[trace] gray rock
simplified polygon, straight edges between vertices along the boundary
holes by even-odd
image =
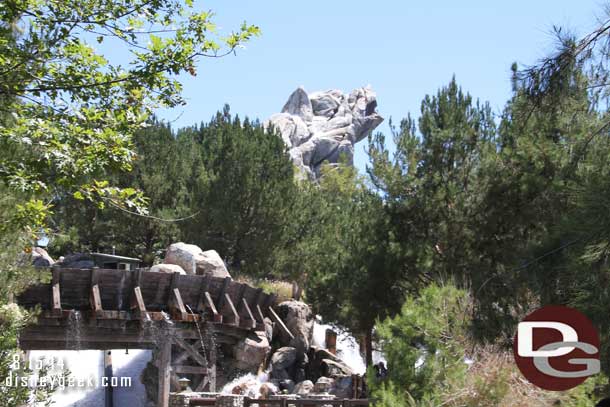
[[[284,142],[288,147],[297,146],[308,140],[311,136],[307,126],[301,117],[284,113],[280,113],[272,116],[264,125],[265,129],[273,126],[280,133]]]
[[[315,116],[322,116],[326,117],[331,118],[336,114],[343,100],[343,95],[341,91],[337,90],[330,90],[332,91],[320,92],[316,92],[310,95],[311,105],[312,103],[313,112]]]
[[[175,264],[159,264],[152,266],[150,269],[151,272],[170,273],[176,273],[184,275],[186,274],[185,270],[180,266]]]
[[[202,249],[195,245],[178,242],[170,245],[166,252],[164,264],[173,264],[181,266],[185,270],[188,275],[194,272],[199,275],[204,275],[223,278],[231,277],[222,259],[215,250],[202,251]]]
[[[33,247],[31,253],[32,261],[32,265],[36,267],[49,267],[56,263],[47,252],[46,250],[40,247]]]
[[[275,351],[271,359],[271,363],[274,369],[287,369],[293,366],[297,358],[297,350],[293,347],[283,347]]]
[[[302,395],[306,395],[311,394],[314,388],[314,384],[312,381],[308,380],[304,380],[296,384],[295,388],[294,389],[295,394]]]
[[[280,390],[286,390],[289,394],[293,394],[293,392],[295,388],[295,384],[293,380],[287,379],[285,379],[280,381]]]
[[[246,338],[242,340],[235,346],[234,350],[236,362],[236,368],[256,372],[266,359],[271,349],[268,339],[264,332],[260,332],[256,331],[256,338]]]
[[[307,93],[301,86],[293,92],[284,106],[281,113],[289,113],[287,114],[298,116],[306,122],[312,121],[313,117],[313,111],[311,102]]]
[[[290,375],[286,369],[272,369],[271,372],[271,377],[276,380],[278,381],[291,379]]]
[[[276,308],[278,314],[290,332],[294,335],[294,339],[289,338],[286,334],[280,331],[280,341],[284,344],[288,344],[293,347],[297,348],[299,354],[305,353],[309,348],[313,335],[314,317],[310,307],[306,303],[294,300],[289,300],[279,304]]]
[[[314,391],[317,393],[329,393],[334,384],[334,380],[328,377],[322,377],[318,378],[314,386]]]

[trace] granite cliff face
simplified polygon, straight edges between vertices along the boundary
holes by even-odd
[[[314,180],[319,178],[322,164],[326,162],[332,165],[342,162],[353,163],[354,145],[369,135],[384,119],[376,111],[377,104],[376,95],[370,86],[353,90],[348,95],[339,90],[331,90],[320,92],[307,93],[303,88],[299,88],[292,93],[280,113],[274,114],[265,124],[266,128],[275,127],[288,147],[293,162],[299,171],[298,176],[302,179],[308,178]]]

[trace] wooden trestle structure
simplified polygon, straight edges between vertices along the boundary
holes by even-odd
[[[54,268],[40,273],[49,273],[49,283],[42,283],[29,287],[17,299],[19,305],[29,308],[41,307],[41,313],[36,324],[28,327],[20,334],[19,344],[23,350],[108,349],[130,348],[135,349],[156,349],[159,375],[158,406],[167,406],[171,384],[177,387],[178,375],[191,377],[193,389],[197,391],[215,391],[217,345],[223,343],[234,344],[246,337],[256,338],[254,330],[263,330],[264,318],[268,316],[285,329],[284,325],[272,308],[276,301],[276,296],[267,294],[246,284],[236,282],[229,278],[159,273],[141,270],[69,269]],[[78,326],[78,338],[74,338],[73,325],[75,316],[82,318]]]

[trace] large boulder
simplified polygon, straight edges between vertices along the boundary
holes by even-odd
[[[295,394],[302,395],[300,396],[307,395],[313,392],[314,387],[314,383],[312,381],[308,380],[304,380],[296,384],[295,388],[294,389]]]
[[[271,362],[273,369],[287,369],[293,366],[297,359],[297,350],[292,347],[282,347],[274,352],[271,359]]]
[[[158,264],[151,267],[150,270],[152,272],[168,273],[169,274],[176,273],[184,275],[186,274],[185,270],[180,266],[175,264]]]
[[[295,339],[291,339],[284,331],[279,330],[280,342],[284,345],[291,346],[297,349],[300,354],[305,353],[309,348],[313,337],[314,317],[310,307],[304,302],[293,300],[288,300],[279,304],[276,308],[278,314],[288,329],[293,335]]]
[[[259,367],[264,363],[271,349],[269,342],[265,333],[257,331],[256,333],[256,338],[246,338],[242,340],[235,346],[234,350],[237,369],[246,370],[254,372],[258,371]]]
[[[312,346],[309,350],[309,362],[307,366],[307,376],[315,378],[322,376],[333,377],[348,376],[354,373],[351,368],[344,363],[341,359],[327,350]]]
[[[32,265],[36,267],[48,267],[52,266],[55,262],[47,252],[46,250],[40,247],[33,247],[31,252],[32,260]]]
[[[196,274],[222,278],[231,277],[222,259],[215,250],[204,251],[195,245],[178,242],[170,245],[167,250],[164,261],[165,264],[173,264],[181,266],[185,270],[187,274]]]

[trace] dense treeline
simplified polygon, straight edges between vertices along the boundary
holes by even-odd
[[[179,104],[179,85],[167,72],[193,71],[191,50],[200,43],[199,53],[218,48],[206,39],[209,15],[194,15],[180,24],[177,42],[154,40],[129,74],[109,68],[78,35],[88,28],[85,19],[76,21],[74,31],[62,31],[62,22],[79,6],[78,0],[47,5],[25,1],[44,33],[14,29],[21,16],[17,10],[0,5],[0,137],[1,243],[16,249],[0,252],[0,328],[0,379],[7,374],[10,359],[16,351],[16,332],[33,316],[7,303],[9,297],[29,281],[18,262],[21,246],[29,246],[41,228],[46,228],[54,255],[85,251],[111,251],[142,258],[147,265],[160,260],[169,242],[184,241],[220,252],[234,276],[295,280],[305,288],[305,297],[326,320],[342,325],[366,340],[367,362],[371,362],[374,342],[385,349],[391,371],[383,383],[370,376],[370,387],[382,406],[449,405],[497,405],[505,378],[500,371],[487,399],[452,399],[465,382],[464,354],[491,361],[473,350],[490,344],[506,350],[520,318],[538,306],[552,303],[572,305],[589,315],[601,333],[603,371],[610,372],[610,289],[610,151],[607,83],[608,25],[604,25],[581,40],[563,37],[558,52],[535,67],[524,70],[513,67],[513,92],[500,113],[463,91],[454,78],[435,93],[423,98],[418,118],[407,117],[391,127],[391,135],[376,133],[368,139],[369,161],[364,175],[346,166],[324,168],[320,182],[295,182],[293,167],[281,138],[256,122],[231,115],[228,107],[201,125],[179,129],[150,118],[155,104]],[[131,2],[114,1],[98,23],[129,45],[134,39],[113,24],[129,15]],[[147,23],[166,24],[166,18],[186,12],[180,0],[140,5],[151,8]],[[230,50],[257,33],[256,27],[245,26],[226,43]],[[23,403],[29,396],[26,390],[0,389],[4,398]],[[423,369],[414,369],[424,349],[429,356]],[[94,0],[93,11],[108,6]],[[478,388],[472,394],[484,394],[490,388]]]

